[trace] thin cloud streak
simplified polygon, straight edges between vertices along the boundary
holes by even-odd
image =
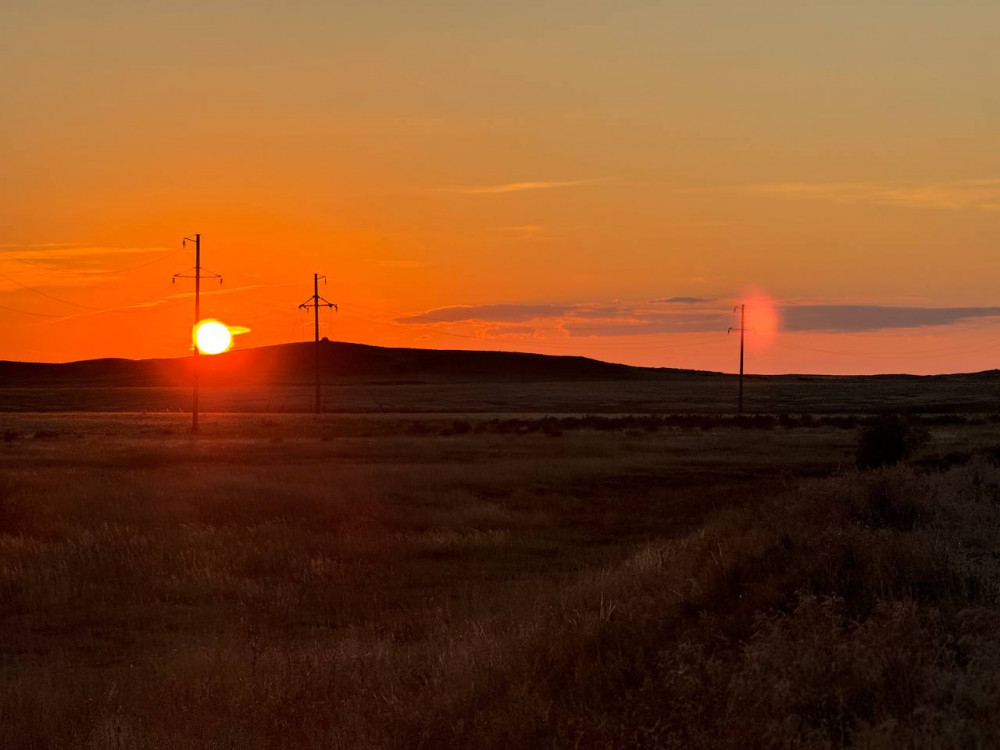
[[[959,308],[901,307],[866,305],[802,305],[782,307],[783,328],[788,331],[863,332],[892,329],[920,328],[953,325],[977,318],[1000,317],[1000,307],[967,307]]]
[[[579,337],[611,337],[644,335],[724,332],[733,322],[730,307],[710,298],[672,297],[666,299],[631,303],[519,304],[501,304],[446,307],[398,317],[396,323],[435,326],[462,324],[484,329],[494,335],[557,333],[562,336]],[[780,329],[790,332],[862,333],[894,329],[920,329],[958,325],[976,319],[1000,318],[1000,307],[909,307],[870,305],[803,304],[779,306]]]
[[[10,278],[7,283],[0,282],[0,291],[10,291],[21,285],[49,288],[89,286],[110,281],[123,274],[158,262],[176,254],[180,250],[160,247],[108,247],[62,243],[45,243],[34,245],[6,245],[0,252],[0,264],[13,270],[17,264],[16,280]],[[124,256],[153,255],[159,256],[125,268],[114,264],[113,259]]]
[[[529,191],[548,190],[594,184],[601,180],[586,179],[584,180],[554,181],[530,181],[509,183],[487,186],[472,186],[440,188],[438,192],[474,195],[503,194]]]
[[[196,292],[183,292],[136,303],[118,306],[96,311],[60,317],[56,320],[46,322],[59,322],[67,320],[117,312],[122,312],[155,308],[176,301],[193,297]],[[295,286],[296,284],[285,283],[281,284],[261,284],[230,288],[200,291],[201,297],[240,293],[257,289],[288,286]]]
[[[0,250],[11,249],[17,249],[27,251],[45,249],[57,248],[78,247],[88,245],[84,242],[50,242],[48,243],[0,243]]]
[[[396,322],[409,323],[486,322],[490,321],[503,322],[521,322],[538,319],[558,317],[568,314],[573,308],[572,306],[511,304],[497,304],[493,305],[463,306],[445,307],[399,317]]]
[[[426,261],[406,260],[383,259],[381,260],[372,261],[370,265],[377,268],[399,270],[410,270],[430,267],[432,264]]]
[[[714,298],[683,296],[676,296],[662,299],[653,300],[653,302],[659,303],[680,304],[701,304],[715,302]]]
[[[539,225],[519,225],[521,226],[491,227],[486,230],[490,232],[514,237],[517,239],[538,239],[546,237],[546,227]]]
[[[992,178],[905,184],[886,182],[775,183],[770,183],[691,189],[687,189],[682,192],[699,192],[704,191],[738,193],[764,196],[811,198],[841,203],[952,210],[1000,211],[1000,179]]]
[[[134,254],[165,252],[174,249],[163,247],[112,247],[70,243],[46,243],[33,245],[20,245],[14,244],[0,245],[0,258],[7,258],[17,260],[20,254],[27,255],[30,260],[46,260],[51,262],[65,259],[88,258]]]

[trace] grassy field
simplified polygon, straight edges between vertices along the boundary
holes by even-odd
[[[331,413],[481,414],[504,413],[589,413],[728,414],[736,410],[737,378],[728,374],[675,372],[644,380],[521,382],[358,382],[347,378],[333,379],[324,390],[324,411]],[[1000,413],[1000,372],[987,373],[927,377],[905,376],[852,377],[800,376],[748,376],[745,381],[747,413],[803,412],[817,414],[876,413],[888,408],[920,413]],[[68,412],[91,411],[126,412],[181,412],[191,409],[191,396],[189,387],[36,387],[0,387],[0,412]],[[202,409],[212,412],[307,412],[313,409],[313,388],[307,385],[206,387],[202,388]]]
[[[986,746],[1000,731],[1000,573],[996,540],[1000,527],[1000,424],[988,416],[924,418],[927,443],[904,465],[860,473],[853,468],[861,420],[549,418],[521,415],[211,415],[194,438],[183,414],[6,414],[0,448],[0,747],[509,747]]]

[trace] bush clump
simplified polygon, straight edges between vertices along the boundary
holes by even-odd
[[[909,421],[897,414],[887,414],[878,418],[865,427],[860,434],[856,459],[858,468],[866,470],[897,463],[913,454],[927,439],[926,430],[914,427]]]

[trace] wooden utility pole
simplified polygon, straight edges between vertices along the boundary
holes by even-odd
[[[172,277],[172,283],[176,283],[177,278],[191,278],[195,279],[194,312],[194,324],[192,329],[193,347],[192,372],[192,431],[197,433],[199,426],[199,405],[200,371],[199,356],[200,352],[197,342],[197,327],[201,320],[200,305],[200,291],[202,275],[200,239],[200,234],[195,234],[193,238],[185,237],[182,244],[186,247],[188,241],[195,243],[195,265],[193,269],[193,275],[190,271],[176,274]],[[206,274],[212,278],[218,278],[221,286],[222,276],[214,274]]]
[[[741,417],[743,413],[744,391],[744,350],[746,326],[745,325],[745,303],[734,308],[734,312],[739,309],[740,315],[740,324],[738,329],[730,327],[728,332],[732,332],[737,329],[740,333],[739,382],[737,417]]]
[[[299,305],[300,310],[312,308],[314,312],[314,364],[315,410],[317,414],[322,412],[321,389],[321,360],[319,314],[320,307],[325,307],[338,311],[337,305],[326,300],[318,295],[318,283],[321,278],[326,283],[327,277],[314,272],[314,294],[306,302]]]
[[[198,431],[199,411],[200,363],[199,357],[200,353],[196,335],[196,328],[201,319],[200,310],[200,295],[201,275],[200,252],[200,234],[195,234],[195,255],[196,259],[195,270],[195,308],[194,327],[195,334],[193,356],[193,384],[192,407],[192,431]]]

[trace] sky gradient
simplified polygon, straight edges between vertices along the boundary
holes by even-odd
[[[191,284],[170,279],[194,265],[181,237],[202,233],[205,267],[225,278],[203,298],[203,314],[246,329],[237,347],[310,339],[311,319],[296,307],[310,295],[313,271],[330,277],[322,295],[340,304],[340,313],[324,315],[323,333],[335,339],[382,345],[516,350],[591,356],[635,364],[733,370],[738,362],[732,307],[749,299],[748,372],[969,372],[998,366],[1000,252],[1000,88],[1000,4],[992,1],[792,2],[399,2],[32,2],[11,1],[0,10],[0,164],[0,359],[58,361],[107,356],[182,356],[190,350]]]

